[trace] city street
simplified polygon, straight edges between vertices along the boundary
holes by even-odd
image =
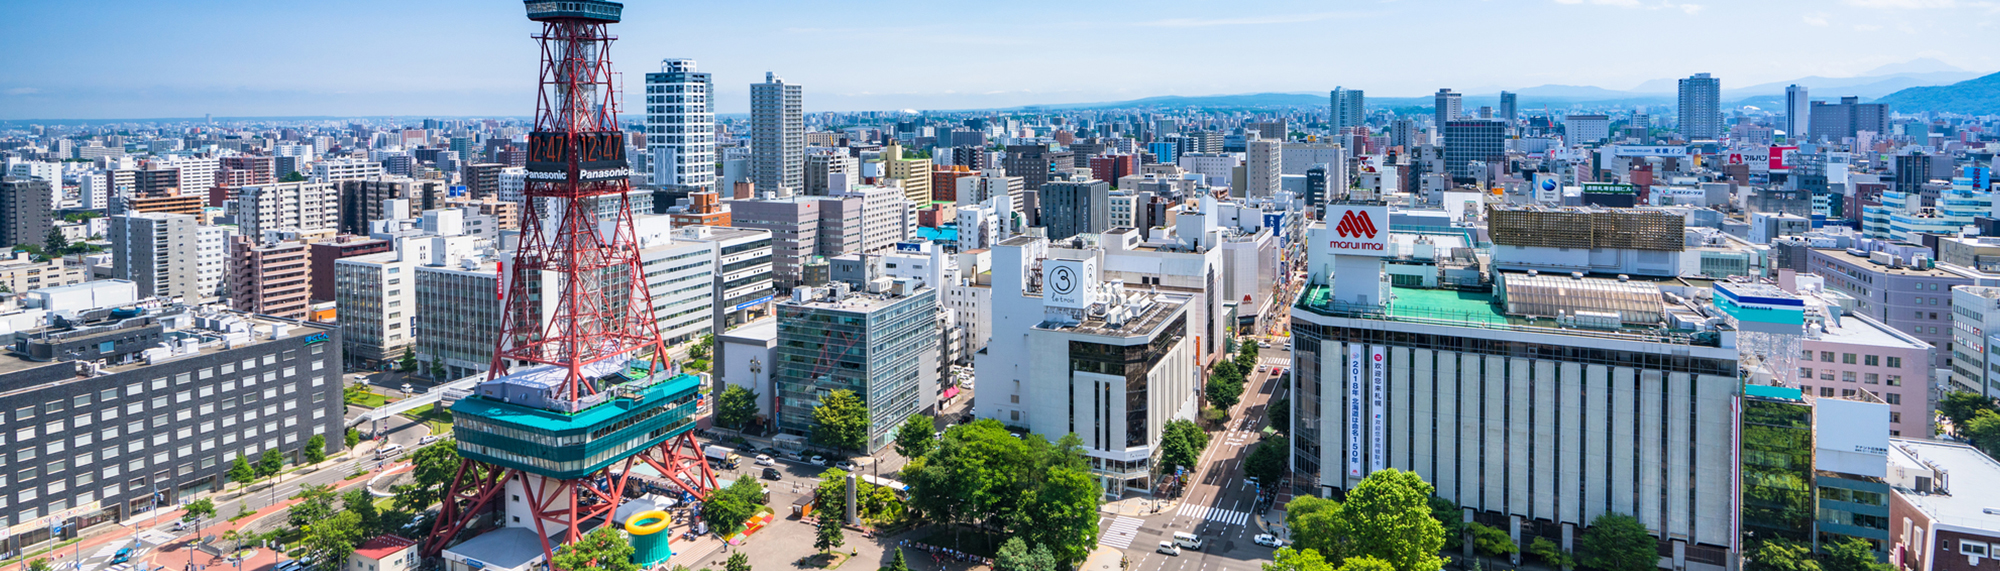
[[[1111,515],[1100,522],[1103,545],[1124,551],[1131,571],[1257,571],[1275,550],[1254,544],[1251,538],[1266,531],[1253,512],[1257,490],[1242,474],[1243,463],[1259,441],[1259,433],[1266,425],[1265,406],[1284,395],[1284,388],[1272,374],[1274,367],[1290,369],[1290,358],[1279,337],[1270,348],[1260,350],[1259,363],[1267,368],[1250,376],[1242,401],[1232,413],[1226,430],[1212,432],[1211,442],[1190,479],[1190,485],[1178,502],[1169,502],[1165,511],[1142,517]],[[1189,532],[1201,536],[1207,544],[1201,551],[1185,549],[1177,556],[1157,552],[1161,541],[1172,541],[1175,532]],[[1280,494],[1279,505],[1288,497]]]

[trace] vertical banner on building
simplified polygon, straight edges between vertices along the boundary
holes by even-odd
[[[505,262],[496,262],[496,299],[504,301],[506,296],[507,274],[506,276]]]
[[[1349,345],[1348,388],[1347,463],[1349,476],[1358,478],[1363,476],[1362,454],[1363,408],[1363,380],[1364,360],[1363,345],[1356,343]]]
[[[1385,459],[1386,385],[1386,352],[1383,346],[1373,345],[1370,360],[1372,367],[1370,394],[1371,430],[1369,473],[1385,469]]]

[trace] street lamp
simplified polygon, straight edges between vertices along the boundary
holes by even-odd
[[[750,384],[753,389],[760,386],[760,380],[759,376],[762,371],[763,365],[760,359],[753,355],[749,361],[749,368],[753,376],[752,381]],[[778,410],[778,396],[774,389],[771,392],[773,418]]]

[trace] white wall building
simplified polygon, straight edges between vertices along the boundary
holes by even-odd
[[[715,190],[714,122],[709,100],[713,91],[710,74],[696,72],[696,61],[691,59],[664,59],[659,72],[646,74],[646,111],[645,118],[646,148],[651,160],[652,184],[663,188],[676,187],[696,191]]]

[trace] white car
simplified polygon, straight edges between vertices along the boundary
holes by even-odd
[[[1160,553],[1177,556],[1180,555],[1181,551],[1180,547],[1169,541],[1163,541],[1159,543],[1157,550]]]
[[[834,462],[834,467],[842,470],[853,471],[854,466],[849,460],[841,460]]]
[[[401,387],[402,392],[407,393],[413,392],[413,385],[408,383],[404,383]]]
[[[1258,348],[1270,348],[1271,344],[1267,341],[1263,341],[1261,339],[1258,343]]]
[[[823,456],[815,455],[809,459],[809,463],[819,466],[825,466],[828,464],[826,459]]]
[[[1277,538],[1273,535],[1269,534],[1259,534],[1253,538],[1253,542],[1261,546],[1276,548],[1283,547],[1285,544],[1283,540]]]
[[[754,460],[756,465],[770,466],[776,464],[773,458],[764,454],[758,454]]]

